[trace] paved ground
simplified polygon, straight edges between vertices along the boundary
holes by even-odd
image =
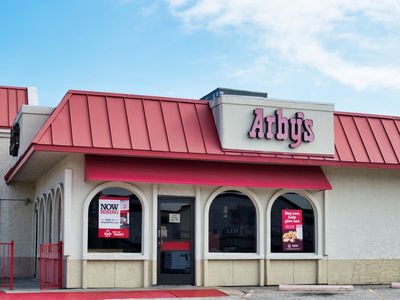
[[[22,300],[26,299],[33,300],[50,300],[54,299],[67,300],[101,300],[134,299],[164,299],[191,298],[189,299],[197,298],[201,299],[208,298],[227,298],[224,293],[216,289],[201,289],[179,290],[167,290],[150,289],[146,290],[135,290],[113,291],[92,291],[88,290],[84,291],[72,291],[68,290],[58,291],[34,292],[27,293],[25,292],[16,292],[0,294],[0,299],[9,300]]]
[[[278,291],[278,287],[247,288],[241,289],[247,293],[239,298],[244,299],[290,299],[292,300],[297,299],[301,300],[305,299],[310,300],[325,299],[332,300],[337,299],[344,300],[361,299],[366,300],[387,299],[400,300],[400,289],[392,289],[388,286],[376,285],[369,285],[367,286],[355,286],[353,291],[349,292],[329,293],[313,292],[315,293],[305,292],[286,292]]]
[[[104,300],[133,299],[156,299],[177,300],[177,298],[191,300],[203,299],[214,300],[237,300],[260,299],[281,299],[318,300],[322,299],[333,300],[348,300],[359,299],[372,300],[393,299],[400,300],[400,289],[392,289],[388,286],[380,285],[369,285],[367,286],[355,286],[354,291],[348,292],[329,293],[313,292],[286,292],[278,291],[278,287],[243,287],[227,288],[221,287],[217,290],[225,292],[226,296],[221,293],[217,293],[212,289],[185,287],[156,287],[131,291],[124,290],[120,291],[112,290],[105,291],[101,290],[54,290],[47,292],[39,292],[38,290],[26,289],[21,289],[5,294],[0,294],[0,300],[21,300],[25,299],[34,300],[49,300],[53,299],[76,300],[84,299],[87,300]],[[189,293],[183,292],[190,289]],[[206,290],[211,291],[207,294]]]

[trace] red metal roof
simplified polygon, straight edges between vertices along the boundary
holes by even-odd
[[[268,188],[281,188],[315,190],[328,190],[333,189],[319,166],[313,166],[267,165],[203,161],[164,159],[87,155],[85,159],[85,180],[110,181],[151,182],[155,183],[178,184],[189,184],[219,186],[234,186]]]
[[[28,104],[28,95],[27,88],[21,87],[16,87],[0,86],[0,128],[11,128],[14,120],[19,110],[23,104]]]
[[[372,168],[400,168],[400,117],[396,117],[349,113],[336,112],[334,116],[335,157],[237,151],[226,151],[221,148],[212,113],[207,101],[121,94],[78,91],[69,91],[35,137],[25,156],[29,155],[34,151],[74,152],[88,154],[168,158],[198,160],[227,161],[242,163],[250,163],[331,166],[363,167]],[[18,164],[22,165],[29,157],[21,157],[19,161],[6,177],[9,182],[19,168]]]

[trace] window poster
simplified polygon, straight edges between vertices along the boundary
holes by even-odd
[[[303,251],[303,233],[302,210],[282,209],[282,231],[283,251]]]
[[[98,238],[129,238],[129,197],[123,197],[99,196],[98,233]]]

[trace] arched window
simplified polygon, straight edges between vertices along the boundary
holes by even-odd
[[[137,196],[130,191],[122,188],[106,188],[97,194],[90,202],[88,213],[88,252],[111,252],[115,253],[122,252],[137,253],[142,251],[142,206],[140,201]]]
[[[271,209],[271,252],[274,253],[298,252],[303,253],[315,253],[315,217],[313,208],[307,199],[300,195],[295,193],[287,193],[278,197],[274,202]]]
[[[230,252],[253,253],[257,252],[257,232],[256,228],[257,224],[255,206],[249,197],[239,192],[233,191],[228,191],[218,195],[211,204],[209,212],[209,252]]]

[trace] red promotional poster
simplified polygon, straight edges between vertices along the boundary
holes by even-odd
[[[282,231],[283,251],[303,251],[303,233],[302,214],[302,210],[282,209]]]
[[[129,238],[129,197],[121,197],[99,196],[99,209],[98,232],[98,238]]]

